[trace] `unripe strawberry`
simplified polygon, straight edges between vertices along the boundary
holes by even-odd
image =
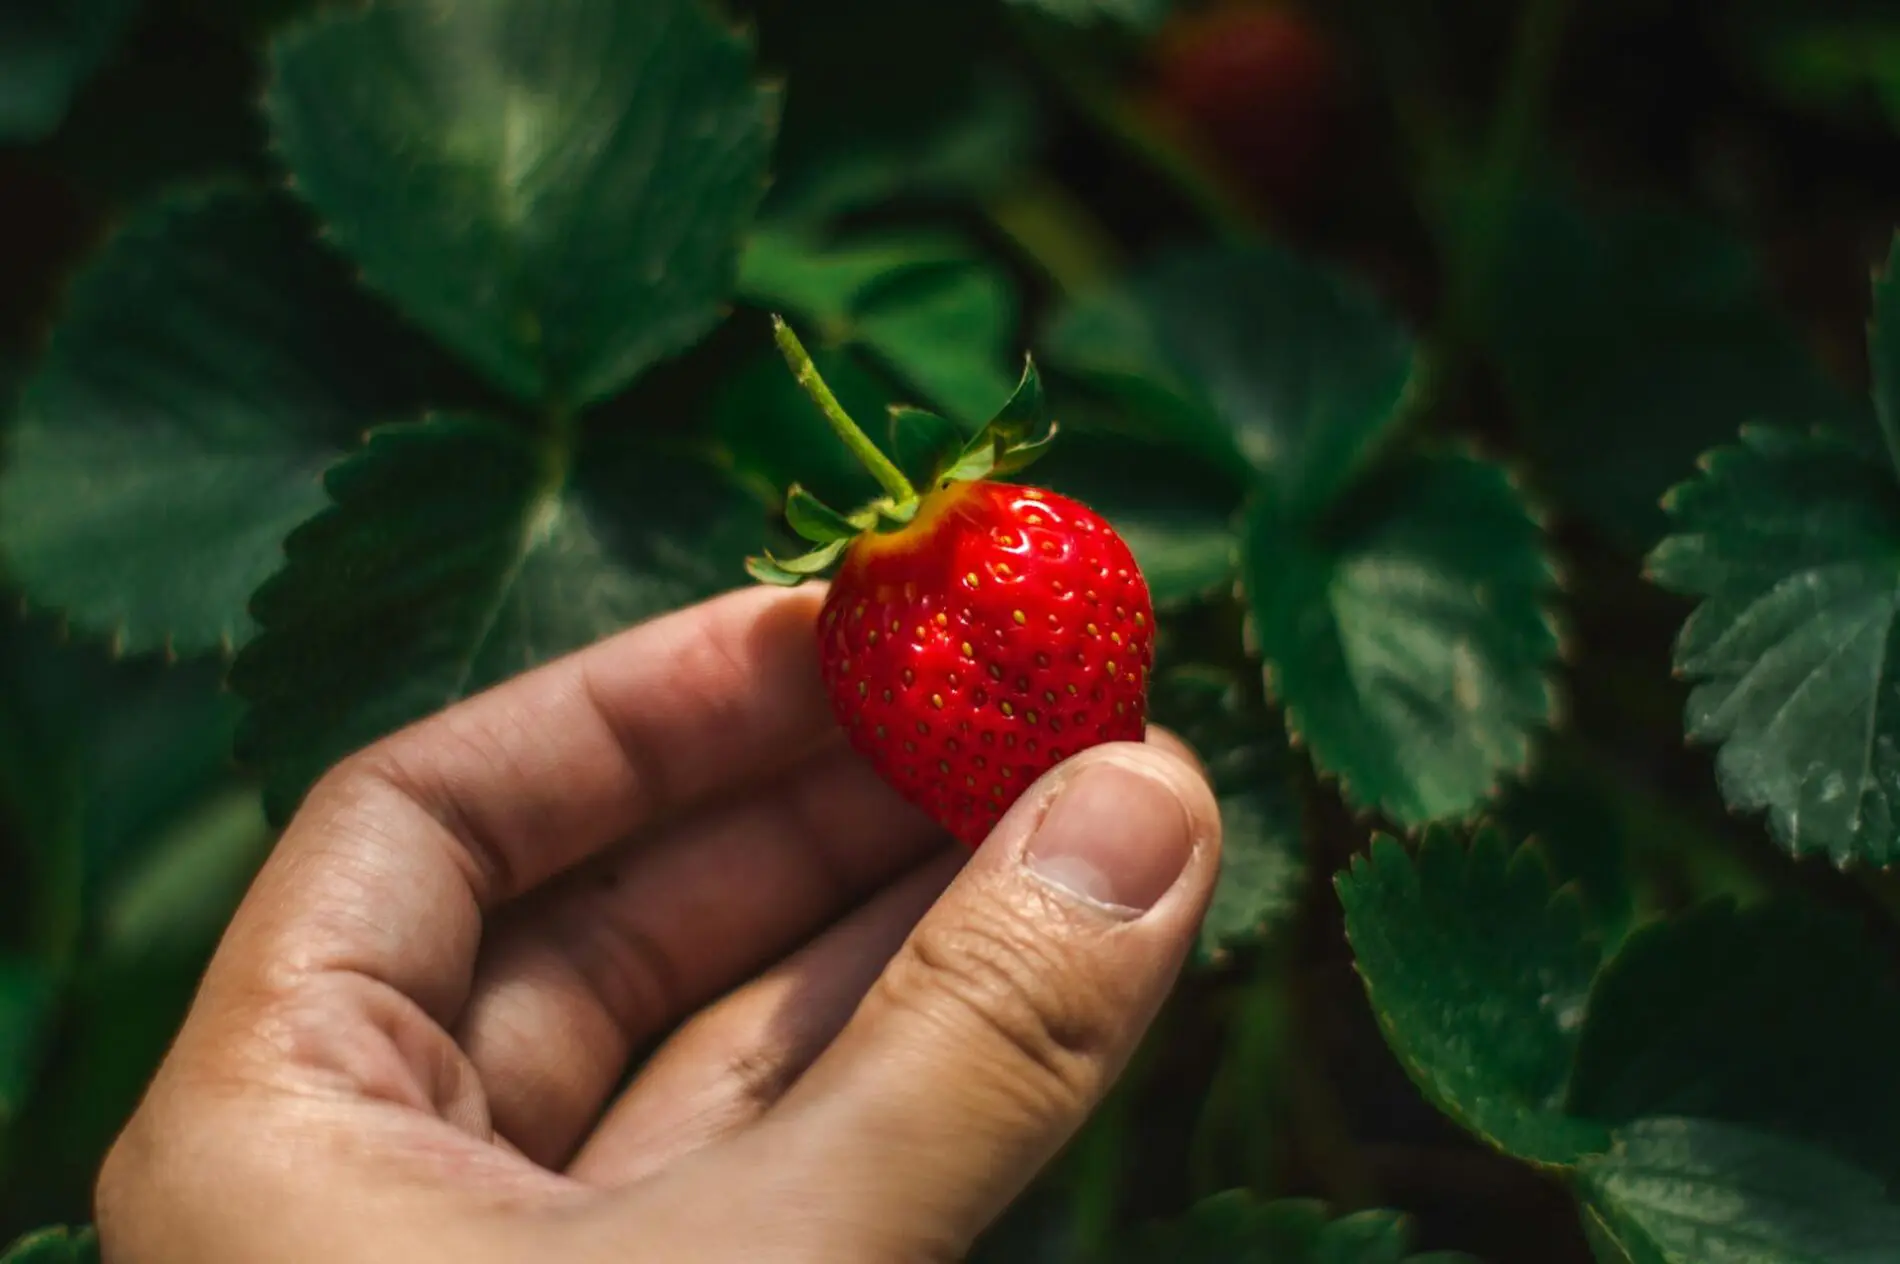
[[[779,342],[828,420],[892,494],[847,516],[828,509],[795,487],[788,496],[787,521],[818,548],[798,560],[752,559],[751,572],[765,582],[796,583],[842,560],[820,613],[818,634],[822,675],[836,716],[854,746],[890,784],[968,846],[976,847],[1029,785],[1058,762],[1092,745],[1143,736],[1156,626],[1148,588],[1128,547],[1106,520],[1075,500],[1047,490],[996,481],[991,475],[1020,469],[1048,446],[1055,427],[1036,435],[1043,403],[1033,364],[1004,412],[974,440],[944,451],[931,465],[922,495],[843,413],[782,321]]]

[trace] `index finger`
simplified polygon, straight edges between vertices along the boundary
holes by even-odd
[[[383,740],[347,759],[314,788],[234,919],[218,968],[280,974],[288,961],[301,973],[344,970],[388,982],[444,1022],[463,1004],[485,913],[628,835],[730,783],[765,775],[811,752],[830,730],[812,630],[821,595],[816,586],[794,590],[745,589],[657,619],[510,680]]]

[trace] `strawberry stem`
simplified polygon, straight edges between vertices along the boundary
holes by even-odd
[[[773,319],[775,339],[798,383],[814,402],[833,430],[891,497],[898,502],[915,501],[917,493],[907,478],[850,417],[822,378],[805,347],[781,316],[774,314]]]

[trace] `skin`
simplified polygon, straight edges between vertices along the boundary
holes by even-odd
[[[1174,980],[1206,908],[1218,867],[1218,814],[1194,757],[1166,733],[1086,751],[1043,777],[973,856],[894,796],[842,742],[824,704],[812,634],[823,587],[746,590],[657,620],[493,689],[350,757],[313,790],[238,910],[178,1039],[101,1172],[96,1216],[111,1264],[337,1261],[955,1260],[1073,1133],[1118,1074]]]

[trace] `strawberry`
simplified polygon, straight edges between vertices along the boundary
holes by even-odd
[[[1148,589],[1130,549],[1106,520],[1079,502],[1049,490],[999,481],[993,476],[1021,469],[1048,448],[1055,426],[1040,426],[1043,395],[1032,363],[1003,413],[973,440],[950,448],[948,422],[909,409],[893,417],[900,438],[924,436],[932,451],[922,494],[838,407],[789,328],[777,322],[779,344],[830,423],[890,493],[848,516],[827,508],[796,486],[787,494],[787,521],[818,548],[798,559],[751,558],[748,569],[764,583],[798,583],[841,561],[818,617],[820,668],[835,716],[854,746],[893,787],[969,847],[977,847],[1029,784],[1063,759],[1100,742],[1142,738],[1156,624]]]

